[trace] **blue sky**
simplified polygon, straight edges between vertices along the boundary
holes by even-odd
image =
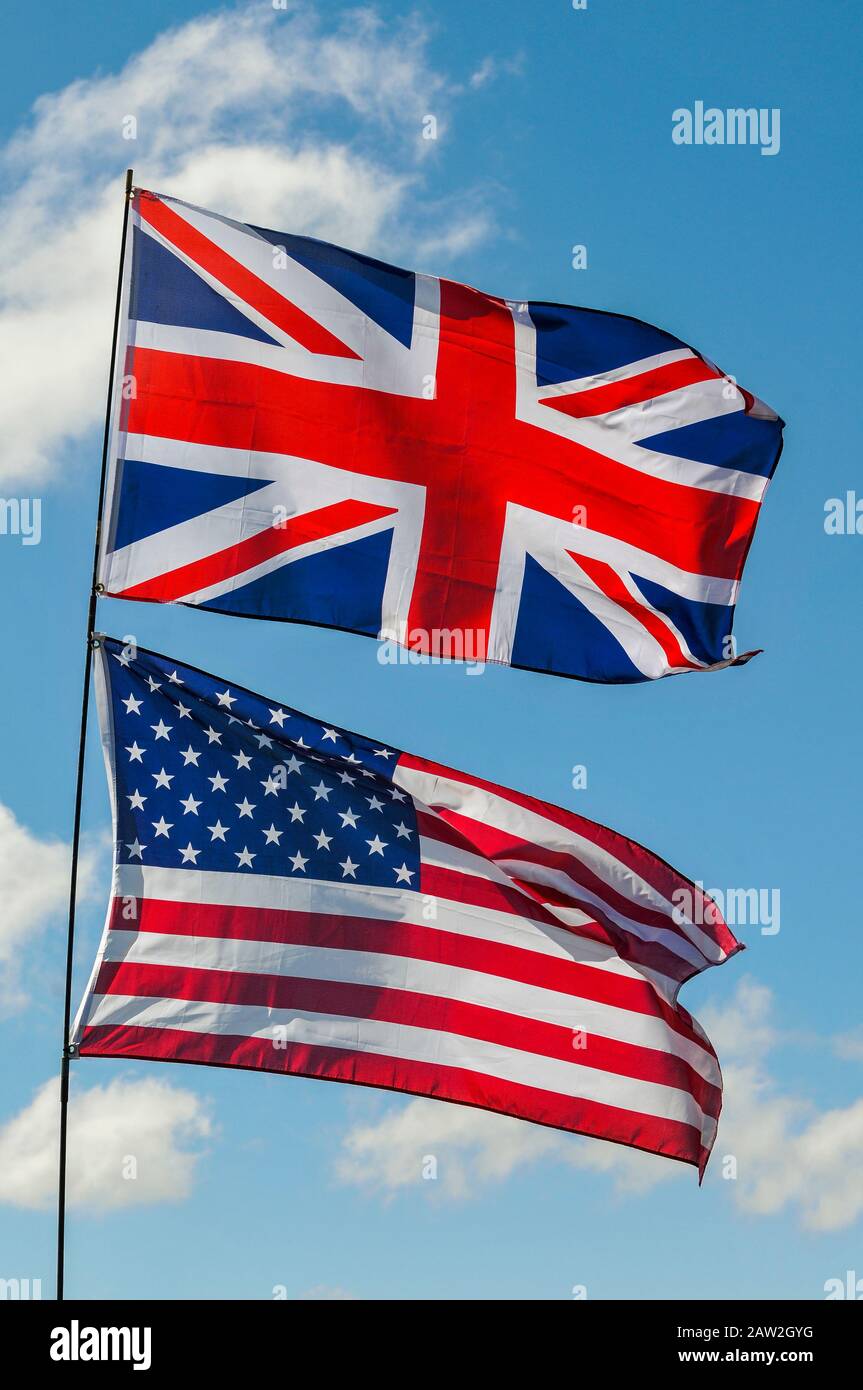
[[[710,1028],[726,1073],[726,1115],[704,1188],[687,1169],[524,1126],[453,1121],[451,1108],[302,1080],[92,1059],[74,1067],[76,1093],[113,1086],[90,1100],[87,1163],[68,1233],[67,1290],[83,1297],[353,1297],[566,1298],[581,1284],[592,1298],[821,1297],[825,1280],[863,1269],[863,1035],[860,1030],[859,596],[862,537],[824,533],[824,503],[862,485],[855,418],[861,193],[850,176],[859,144],[859,7],[837,0],[692,7],[681,0],[592,0],[578,13],[567,0],[376,5],[377,23],[340,4],[220,9],[175,1],[132,8],[89,0],[88,18],[58,2],[10,15],[0,113],[4,183],[0,332],[11,350],[0,475],[2,495],[42,499],[41,544],[0,535],[5,653],[0,860],[8,912],[0,943],[0,1037],[7,1062],[0,1080],[0,1276],[52,1279],[54,1220],[47,1173],[56,1102],[45,1092],[59,1055],[64,946],[62,845],[70,837],[83,635],[123,171],[132,162],[139,181],[272,227],[322,235],[511,297],[559,300],[636,314],[693,343],[786,418],[786,446],[749,559],[735,628],[740,643],[766,652],[743,669],[622,688],[595,687],[516,671],[378,665],[374,642],[348,635],[119,602],[102,603],[99,625],[331,720],[570,807],[634,836],[709,886],[780,889],[781,931],[742,927],[747,953],[686,987],[683,1001]],[[89,870],[76,953],[77,1000],[98,939],[108,886],[108,805],[98,746],[91,738],[84,823]],[[673,144],[672,111],[704,104],[781,109],[781,151]],[[139,1182],[120,1184],[109,1117],[141,1156]],[[438,1182],[418,1178],[416,1154],[438,1156]],[[419,138],[425,113],[438,116],[439,140]],[[587,245],[588,269],[571,268],[573,244]],[[587,789],[572,790],[573,764],[588,767]],[[738,1178],[723,1180],[721,1157],[736,1155]],[[137,140],[120,135],[126,114],[138,118]]]

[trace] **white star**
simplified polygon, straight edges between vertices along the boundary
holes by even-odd
[[[271,717],[270,722],[277,725],[281,728],[283,726],[285,719],[290,717],[280,708],[275,710],[271,709],[269,711]]]
[[[192,862],[194,865],[201,851],[193,848],[190,842],[185,849],[180,849],[183,863]]]
[[[264,781],[261,784],[265,791],[265,795],[273,794],[277,795],[280,788],[280,785],[277,779],[272,775]]]
[[[247,847],[244,846],[243,851],[239,852],[234,852],[238,860],[238,867],[247,867],[252,868],[252,861],[257,855],[248,851]]]
[[[290,740],[296,748],[307,749],[311,746],[305,742],[301,736],[294,740]]]
[[[390,795],[393,801],[404,802],[406,799],[406,794],[395,787],[390,787]]]
[[[207,735],[209,744],[216,743],[221,745],[221,734],[209,727],[204,731]]]
[[[349,755],[342,755],[343,760],[349,763],[355,764],[359,764],[361,760],[356,757],[352,751]]]
[[[213,792],[220,791],[224,791],[228,780],[221,774],[217,772],[214,777],[208,777],[207,780],[211,783]]]
[[[180,718],[184,718],[188,717],[191,718],[191,708],[184,705],[178,700],[177,707],[178,713]]]
[[[265,836],[266,843],[273,843],[278,844],[281,836],[284,832],[276,829],[272,822],[270,827],[262,832]]]
[[[322,780],[315,786],[311,788],[315,793],[315,800],[322,799],[328,801],[332,789],[327,787]]]
[[[256,807],[249,802],[245,796],[242,803],[235,803],[242,819],[244,817],[252,818],[252,813]]]
[[[358,821],[357,815],[349,808],[345,813],[338,813],[342,822],[343,829],[350,825],[351,828],[355,828]]]
[[[339,866],[343,869],[343,877],[351,876],[352,878],[356,878],[356,869],[358,865],[353,863],[349,855],[345,861],[341,861]]]
[[[162,787],[170,789],[170,784],[176,774],[167,774],[163,767],[158,774],[152,774],[157,788]]]
[[[299,820],[302,822],[306,813],[304,809],[299,806],[297,802],[295,802],[293,807],[289,808],[292,822]]]
[[[304,871],[308,859],[303,857],[299,851],[293,856],[289,856],[289,859],[292,864],[294,871]]]
[[[130,802],[130,809],[144,809],[144,804],[147,798],[141,795],[137,788],[134,793],[126,797]]]
[[[386,842],[383,842],[377,834],[373,840],[367,840],[366,843],[370,846],[369,853],[372,854],[380,854],[383,858],[383,851],[387,846]]]
[[[129,851],[130,857],[136,857],[142,859],[143,852],[146,847],[145,845],[141,845],[137,838],[134,842],[126,845],[127,850]]]
[[[126,709],[127,714],[140,714],[142,702],[130,694],[127,698],[122,701]]]
[[[156,736],[156,740],[163,739],[170,742],[168,736],[172,726],[167,726],[161,718],[158,724],[150,727],[152,728]]]
[[[238,770],[247,769],[251,767],[251,760],[250,756],[241,751],[238,754],[232,755],[237,764]]]
[[[362,776],[368,779],[377,779],[378,774],[371,770],[370,769],[362,768],[361,773]]]
[[[215,824],[207,827],[211,834],[211,841],[218,839],[223,842],[225,841],[225,834],[228,827],[222,826],[219,819]]]
[[[147,678],[148,685],[151,692],[154,693],[161,689],[161,684],[153,681],[152,677],[148,675]]]
[[[180,804],[184,806],[184,814],[193,814],[197,815],[201,801],[195,799],[191,794],[185,799],[180,799]]]
[[[335,743],[339,733],[334,729],[323,726],[322,741],[331,741]]]
[[[395,827],[397,836],[397,838],[410,838],[412,833],[410,829],[402,822],[397,826]]]
[[[120,654],[112,653],[113,657],[124,668],[129,666],[131,659],[124,650]]]
[[[410,883],[415,871],[410,871],[404,862],[401,867],[395,869],[397,883],[403,882]]]
[[[316,840],[318,849],[328,850],[332,839],[332,837],[325,834],[322,828],[321,831],[313,837]]]
[[[257,735],[256,740],[259,748],[272,748],[272,740],[267,736],[261,733]]]
[[[384,803],[379,800],[374,794],[371,798],[366,798],[370,807],[374,811],[382,811],[383,809]]]
[[[356,778],[345,772],[341,772],[339,776],[342,783],[353,786],[356,784]]]
[[[158,822],[152,823],[157,837],[162,836],[169,839],[169,832],[173,827],[173,823],[167,823],[163,815]]]
[[[381,757],[386,760],[394,756],[394,754],[392,750],[381,748],[376,748],[372,750],[374,755]]]
[[[179,678],[175,669],[172,673],[169,674],[168,679],[169,683],[180,686],[184,684],[183,680]]]
[[[145,750],[137,745],[136,740],[133,744],[125,749],[130,755],[130,761],[142,762],[142,754]]]
[[[191,745],[185,750],[180,752],[184,762],[184,766],[191,764],[197,767],[201,754],[192,749]]]
[[[284,765],[288,774],[295,772],[300,774],[302,765],[293,753],[288,761]]]
[[[220,706],[227,708],[230,710],[233,704],[236,703],[236,698],[231,696],[229,689],[226,689],[223,693],[216,692],[216,697]]]

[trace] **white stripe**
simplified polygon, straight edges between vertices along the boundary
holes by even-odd
[[[556,558],[552,572],[554,577],[586,607],[613,635],[637,670],[651,678],[659,678],[668,674],[671,668],[667,655],[655,636],[626,609],[602,590],[598,584],[569,553],[564,552]]]
[[[671,917],[672,905],[662,894],[627,865],[576,831],[544,817],[537,812],[469,782],[458,780],[458,774],[448,769],[442,774],[411,768],[400,761],[394,773],[394,782],[416,799],[433,809],[449,810],[516,835],[523,840],[555,851],[572,855],[623,897],[644,907],[662,912]],[[717,962],[725,959],[725,952],[688,919],[680,924],[698,950],[710,961]],[[525,863],[521,877],[528,879],[534,866]]]
[[[104,956],[105,961],[291,977],[407,991],[484,1007],[609,1039],[674,1055],[690,1063],[704,1078],[719,1087],[721,1080],[715,1059],[700,1046],[669,1027],[662,1018],[475,969],[387,953],[234,938],[219,938],[113,929]]]
[[[287,519],[351,499],[394,509],[393,513],[320,544],[342,544],[348,538],[392,528],[393,537],[382,605],[381,629],[398,629],[406,619],[417,565],[426,489],[418,485],[375,478],[294,456],[190,444],[185,442],[129,435],[124,456],[154,464],[273,482],[245,497],[139,540],[106,556],[101,575],[109,592],[119,592],[211,555],[273,525],[275,506],[282,507]],[[260,575],[302,558],[305,549],[298,547],[193,596],[197,602],[226,593]]]
[[[536,907],[538,901],[514,881],[514,877],[545,887],[552,887],[570,895],[582,898],[601,910],[625,931],[643,940],[659,944],[700,969],[703,965],[703,955],[688,941],[673,931],[646,925],[620,912],[599,895],[584,887],[563,871],[515,858],[490,860],[483,856],[446,843],[423,837],[421,841],[422,859],[432,866],[458,871],[480,878],[500,882],[523,895]],[[557,912],[556,905],[543,900],[542,906],[554,916]]]
[[[516,414],[519,419],[582,444],[634,470],[674,484],[761,501],[767,480],[741,470],[706,464],[642,448],[637,440],[662,431],[662,425],[641,430],[639,407],[630,407],[598,416],[579,419],[542,404],[549,394],[545,388],[538,388],[536,378],[536,331],[528,312],[514,312],[516,345]],[[744,398],[738,389],[732,397],[719,396],[713,415],[719,415],[743,408]],[[687,420],[668,420],[666,430]],[[639,371],[631,370],[628,375],[637,375]],[[631,366],[640,370],[641,362]],[[729,385],[726,378],[719,385]]]
[[[283,265],[274,263],[278,247],[245,225],[167,197],[161,201],[284,298],[360,356],[354,359],[307,350],[245,300],[236,300],[238,311],[279,343],[276,347],[241,335],[155,324],[136,323],[136,343],[168,351],[247,362],[309,379],[359,386],[422,399],[424,379],[435,375],[439,333],[439,281],[434,277],[415,275],[414,333],[407,347],[328,282],[288,254]],[[224,284],[145,221],[144,232],[169,250],[221,295],[226,295]]]
[[[612,946],[574,933],[579,925],[590,920],[584,913],[568,909],[567,922],[575,929],[571,930],[437,896],[428,896],[395,888],[374,888],[316,880],[287,880],[282,876],[168,868],[125,864],[116,866],[112,896],[182,902],[280,910],[293,910],[404,922],[576,962],[643,982],[643,972],[621,958]]]
[[[504,541],[505,559],[510,567],[522,565],[524,552],[534,555],[548,568],[548,559],[570,550],[607,563],[617,570],[630,572],[659,583],[688,600],[732,606],[737,602],[740,580],[698,574],[679,567],[650,552],[601,531],[592,530],[588,522],[583,525],[511,502],[507,505],[507,517]]]
[[[690,349],[683,347],[663,352],[596,374],[561,382],[549,383],[538,387],[538,398],[542,400],[559,396],[567,396],[595,389],[617,383],[683,360],[695,360],[696,354]]]
[[[570,1063],[439,1030],[307,1011],[272,1009],[266,1006],[219,1004],[177,999],[143,999],[135,996],[97,995],[89,1026],[120,1025],[262,1039],[345,1049],[475,1071],[513,1083],[543,1089],[562,1096],[577,1097],[691,1125],[702,1132],[716,1128],[688,1092],[579,1065],[575,1051]]]

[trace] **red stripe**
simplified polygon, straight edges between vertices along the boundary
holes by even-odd
[[[631,897],[625,897],[592,870],[573,853],[551,849],[493,825],[447,809],[432,814],[420,813],[417,818],[421,833],[427,839],[438,840],[487,859],[498,866],[502,860],[544,867],[562,873],[581,889],[595,894],[608,907],[648,927],[670,931],[687,940],[684,931],[673,920],[669,913],[649,907]],[[593,905],[584,905],[583,899],[544,883],[531,881],[530,877],[511,874],[519,882],[526,882],[532,893],[540,893],[543,900],[593,911]]]
[[[108,1025],[85,1029],[79,1050],[82,1055],[133,1057],[249,1068],[371,1086],[471,1105],[560,1129],[617,1142],[693,1164],[703,1170],[710,1152],[702,1146],[698,1130],[690,1125],[584,1099],[570,1097],[463,1069],[379,1055],[304,1044],[291,1044],[283,1050],[275,1050],[271,1040],[158,1029]]]
[[[524,912],[524,895],[544,908],[564,907],[584,912],[592,921],[594,929],[583,933],[596,938],[596,928],[603,928],[601,939],[612,942],[620,955],[647,963],[655,943],[652,937],[645,939],[615,920],[606,909],[615,910],[653,931],[664,930],[697,951],[682,926],[675,923],[671,915],[644,906],[622,896],[573,856],[550,850],[448,810],[430,815],[420,812],[418,819],[424,839],[429,842],[441,842],[494,864],[505,874],[517,892],[506,900],[515,911]],[[509,861],[555,869],[568,877],[574,887],[569,891],[519,872]],[[703,968],[662,945],[663,959],[677,961],[672,978],[681,978],[681,972]],[[422,887],[428,891],[430,866],[424,860]],[[595,894],[600,900],[598,904],[579,894],[578,887]],[[464,875],[467,882],[474,877],[465,865]],[[449,870],[457,874],[463,873],[456,865]],[[697,952],[703,962],[710,964],[702,952]]]
[[[141,192],[137,204],[140,215],[164,237],[217,280],[236,297],[256,310],[310,352],[359,360],[359,355],[298,307],[286,299],[269,285],[188,222],[153,193]]]
[[[609,945],[622,958],[648,968],[671,981],[682,983],[699,969],[659,943],[642,940],[617,928],[612,931],[595,918],[600,914],[591,907],[583,909],[591,915],[591,920],[574,925],[563,921],[536,899],[536,888],[525,887],[525,891],[476,876],[423,863],[421,889],[423,893],[509,915],[514,918],[525,917],[539,924]]]
[[[665,394],[708,379],[722,379],[721,375],[699,358],[693,357],[661,366],[621,380],[564,396],[555,396],[542,399],[539,403],[575,418],[586,418],[603,414],[628,406],[648,401]]]
[[[647,600],[640,602],[634,598],[612,566],[604,562],[584,556],[573,551],[567,552],[604,594],[610,598],[632,617],[656,640],[673,669],[702,669],[699,664],[686,657],[679,642],[659,615],[645,606]]]
[[[510,418],[498,398],[482,403],[486,439],[477,438],[478,397],[491,387],[481,380],[464,406],[470,425],[468,444],[458,433],[453,439],[453,419],[461,419],[458,394],[446,397],[446,409],[428,412],[428,402],[308,379],[256,365],[136,347],[133,368],[138,394],[129,404],[129,432],[171,438],[198,444],[299,456],[364,475],[412,483],[429,489],[424,526],[432,525],[437,540],[431,550],[424,544],[421,569],[429,580],[458,585],[466,565],[472,590],[494,589],[499,541],[507,500],[541,507],[547,515],[571,517],[573,496],[587,508],[592,528],[656,555],[692,573],[737,579],[742,570],[760,507],[754,500],[680,484],[634,470],[571,441]],[[466,348],[457,367],[464,377],[479,370]],[[474,623],[415,623],[411,626],[472,627]],[[483,510],[494,519],[493,547]],[[440,567],[452,554],[456,569]],[[438,389],[443,403],[444,384],[439,374]],[[460,508],[451,506],[454,495],[460,495]]]
[[[447,1033],[680,1090],[692,1096],[705,1114],[717,1117],[721,1104],[721,1091],[703,1078],[687,1061],[673,1054],[584,1031],[586,1046],[574,1049],[574,1027],[562,1026],[447,997],[383,986],[236,971],[128,962],[104,962],[100,968],[93,994],[194,1000],[200,1002],[294,1010],[359,1018]]]
[[[130,599],[172,602],[243,573],[281,553],[337,533],[341,533],[394,513],[395,509],[355,500],[347,500],[320,508],[267,528],[225,549],[123,590],[114,596]]]
[[[711,1046],[681,1015],[664,1001],[647,981],[624,976],[572,960],[549,956],[530,949],[405,922],[300,911],[137,899],[133,926],[128,919],[128,898],[114,899],[110,930],[200,937],[210,939],[237,939],[391,955],[468,969],[600,1003],[645,1016],[660,1018],[669,1028],[695,1044],[715,1060]]]
[[[583,837],[641,877],[670,902],[676,891],[685,890],[691,897],[695,906],[701,905],[703,921],[701,929],[710,939],[716,941],[729,956],[743,949],[708,896],[691,880],[639,843],[573,812],[487,780],[408,753],[402,753],[399,760],[399,767],[428,774],[450,782],[487,791],[500,799],[505,810],[506,805],[527,810]],[[443,815],[443,808],[439,811],[432,801],[432,809]],[[403,785],[396,774],[397,784]]]

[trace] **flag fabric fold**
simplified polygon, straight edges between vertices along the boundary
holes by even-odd
[[[716,909],[694,883],[637,843],[572,812],[360,736],[145,649],[102,637],[95,658],[98,708],[114,818],[113,885],[105,931],[72,1037],[80,1055],[142,1058],[241,1067],[375,1086],[467,1104],[662,1154],[704,1168],[716,1133],[722,1090],[718,1060],[706,1035],[677,999],[682,982],[742,949]]]
[[[241,223],[160,194],[135,190],[123,293],[107,504],[99,577],[104,593],[133,600],[182,603],[230,614],[312,623],[388,640],[429,656],[496,662],[599,682],[634,682],[741,662],[732,637],[733,612],[762,500],[781,450],[782,420],[705,357],[670,333],[622,315],[537,301],[511,302],[446,279],[410,272],[316,240]]]

